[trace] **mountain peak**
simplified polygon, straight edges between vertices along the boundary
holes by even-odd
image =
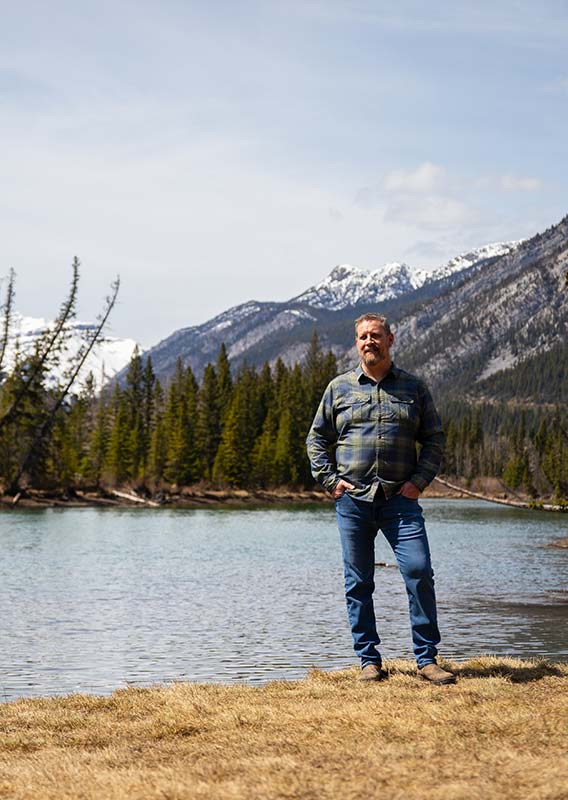
[[[341,264],[333,268],[328,277],[328,280],[333,281],[341,281],[355,274],[362,274],[365,272],[361,268],[346,264]]]
[[[415,268],[404,262],[390,262],[369,271],[346,263],[335,266],[327,277],[290,301],[296,303],[304,303],[316,308],[336,310],[362,303],[374,304],[397,298],[426,284],[448,277],[453,274],[509,253],[518,246],[520,242],[503,242],[486,245],[461,254],[452,259],[446,264],[430,272]]]
[[[418,285],[419,277],[416,271],[406,264],[397,262],[391,262],[371,271],[347,264],[342,264],[335,267],[326,278],[297,297],[293,298],[293,302],[305,303],[314,307],[336,310],[365,301],[376,302],[393,298],[413,289]]]

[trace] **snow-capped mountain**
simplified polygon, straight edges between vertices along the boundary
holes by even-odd
[[[335,267],[325,279],[296,297],[290,302],[305,303],[313,307],[337,310],[362,303],[377,303],[396,298],[416,289],[470,268],[477,264],[505,255],[517,247],[520,242],[501,242],[487,245],[457,256],[444,265],[432,271],[426,271],[412,267],[405,263],[392,262],[370,271],[346,264]]]
[[[363,298],[369,302],[378,302],[397,297],[421,286],[425,280],[425,274],[403,263],[392,262],[372,271],[367,271],[351,265],[339,265],[322,281],[295,298],[292,302],[305,303],[314,307],[336,310],[349,306],[357,305]]]
[[[395,322],[417,305],[422,306],[443,295],[482,271],[491,269],[502,257],[515,251],[518,245],[515,241],[484,246],[458,256],[439,268],[429,272],[413,268],[406,264],[395,262],[371,271],[348,265],[338,266],[321,282],[286,302],[262,302],[250,301],[229,309],[203,324],[178,330],[148,351],[157,375],[166,381],[173,372],[178,358],[191,367],[199,379],[204,366],[215,359],[222,342],[226,345],[228,355],[234,368],[244,361],[252,365],[260,365],[266,361],[273,363],[280,357],[288,365],[302,360],[307,352],[312,334],[317,329],[322,346],[332,348],[342,364],[348,361],[353,343],[352,319],[364,310],[380,310]]]
[[[495,259],[514,251],[526,240],[522,240],[489,244],[461,254],[452,259],[446,264],[438,268],[427,274],[426,283],[448,277],[455,273],[464,271],[472,267],[483,263],[489,259]]]
[[[137,344],[133,339],[124,339],[103,335],[90,353],[81,371],[75,388],[80,388],[91,371],[98,389],[127,365]],[[54,326],[54,321],[42,318],[28,317],[14,312],[11,319],[10,336],[4,360],[3,369],[8,371],[13,366],[17,351],[24,355],[32,353],[40,337]],[[96,328],[95,324],[76,321],[66,327],[65,349],[59,364],[50,366],[50,374],[55,379],[61,379],[83,343]]]

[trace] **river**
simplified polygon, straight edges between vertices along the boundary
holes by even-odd
[[[332,507],[319,507],[251,510],[83,509],[14,510],[0,512],[2,646],[0,650],[0,700],[81,692],[105,693],[132,684],[143,686],[179,680],[261,683],[273,679],[297,679],[310,668],[339,669],[355,663],[344,608],[340,551]],[[567,663],[568,551],[547,546],[551,541],[568,536],[568,515],[510,509],[475,500],[423,500],[435,570],[443,655],[459,660],[482,654],[542,657]],[[390,566],[377,567],[376,607],[384,658],[411,657],[406,595],[398,569]],[[379,532],[376,560],[393,564],[392,552]]]

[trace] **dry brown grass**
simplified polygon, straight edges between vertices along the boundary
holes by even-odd
[[[281,798],[361,800],[372,797],[402,800],[490,799],[557,800],[568,798],[568,666],[484,657],[453,667],[461,676],[456,686],[434,687],[418,680],[411,662],[390,662],[390,680],[368,685],[356,683],[356,669],[331,673],[313,672],[302,682],[275,682],[260,688],[242,686],[179,684],[164,688],[120,690],[108,698],[80,695],[57,699],[20,700],[0,707],[0,797],[66,800],[72,798],[107,800],[118,798],[202,799]]]

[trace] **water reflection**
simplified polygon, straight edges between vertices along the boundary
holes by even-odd
[[[130,683],[141,685],[178,680],[257,682],[302,677],[312,665],[329,670],[354,664],[343,601],[341,563],[333,510],[320,507],[300,510],[202,511],[123,509],[16,510],[1,514],[0,610],[4,637],[0,651],[0,697],[61,694],[77,691],[107,692]],[[568,535],[566,516],[518,511],[475,501],[424,501],[435,566],[444,654],[461,660],[482,653],[540,656],[568,662],[566,582],[568,551],[545,547],[552,539]],[[376,600],[384,657],[411,657],[406,595],[398,570],[378,567]],[[379,535],[376,561],[394,561],[387,544]]]

